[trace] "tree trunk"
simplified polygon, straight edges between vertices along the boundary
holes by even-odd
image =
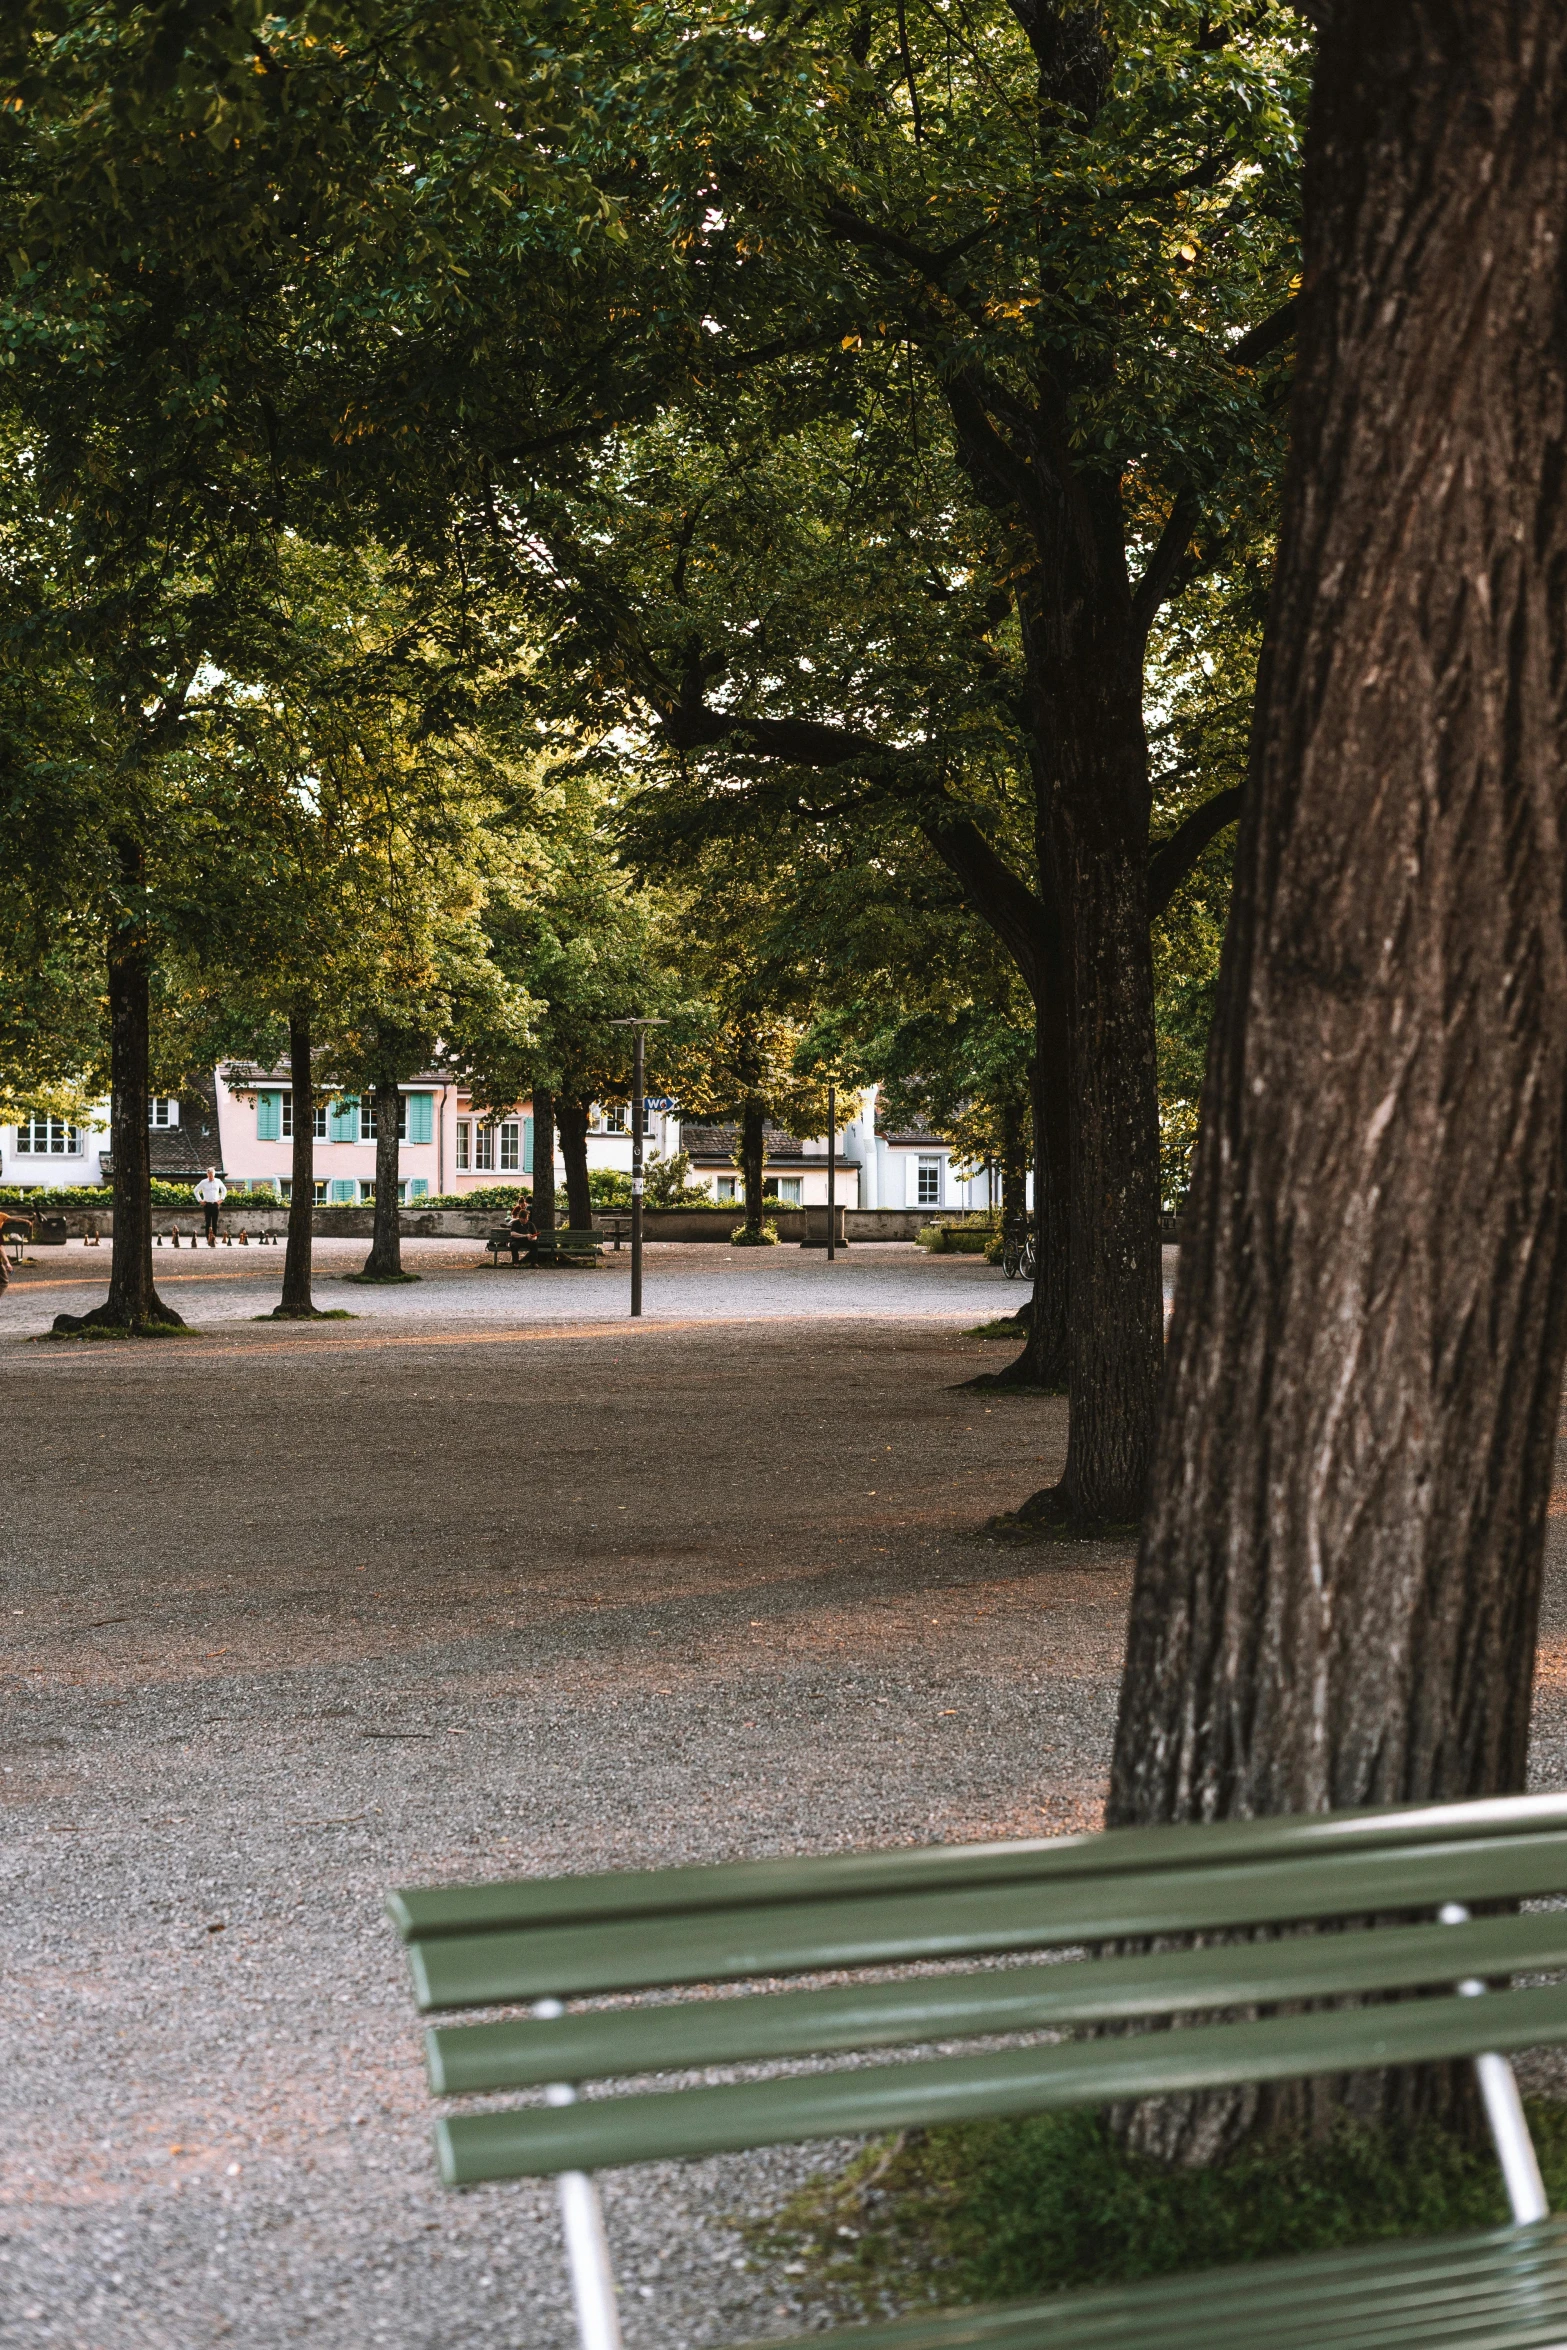
[[[312,1293],[312,1250],[314,1187],[314,1097],[310,1023],[306,1015],[295,1011],[289,1023],[292,1133],[292,1179],[282,1296],[273,1318],[302,1319],[316,1317]]]
[[[1021,1354],[1002,1372],[982,1374],[965,1386],[1066,1392],[1069,1378],[1069,1299],[1070,1099],[1065,1027],[1057,1001],[1042,993],[1036,1007],[1036,1049],[1031,1070],[1033,1143],[1035,1267],[1032,1298],[1016,1319],[1025,1343]],[[1023,1190],[1020,1174],[1011,1178],[1021,1205]],[[1009,1219],[1013,1212],[1009,1202],[1003,1213]]]
[[[750,1097],[743,1104],[741,1126],[741,1163],[745,1210],[744,1231],[747,1238],[760,1244],[764,1231],[765,1108],[757,1097]]]
[[[569,1226],[576,1230],[590,1229],[592,1222],[592,1204],[588,1177],[587,1136],[591,1104],[560,1098],[554,1105],[565,1169]]]
[[[63,1336],[98,1327],[140,1336],[185,1328],[182,1318],[160,1300],[153,1283],[149,1145],[150,948],[145,930],[134,924],[111,929],[107,974],[111,1036],[111,1141],[113,1156],[113,1230],[110,1281],[106,1303],[83,1316],[60,1314],[52,1329]]]
[[[1046,787],[1038,792],[1038,860],[1060,912],[1059,980],[1045,962],[1036,992],[1044,1168],[1040,1257],[1050,1279],[1058,1242],[1043,1229],[1063,1194],[1068,1201],[1067,1360],[1071,1428],[1061,1484],[1033,1495],[1018,1514],[1025,1523],[1092,1528],[1135,1524],[1144,1508],[1156,1432],[1163,1338],[1156,1054],[1147,883],[1149,792],[1142,715],[1142,658],[1126,585],[1119,500],[1104,492],[1088,505],[1096,551],[1075,606],[1020,606]],[[1067,1127],[1064,1167],[1058,1145]]]
[[[535,1224],[540,1233],[552,1233],[556,1227],[556,1193],[554,1163],[555,1129],[556,1125],[554,1098],[549,1089],[536,1089],[533,1095],[533,1203]]]
[[[1563,1137],[1567,1135],[1567,945],[1563,932],[1567,626],[1564,622],[1567,297],[1559,244],[1567,203],[1567,16],[1544,0],[1334,11],[1322,35],[1308,144],[1306,293],[1284,528],[1180,1276],[1152,1504],[1137,1573],[1108,1814],[1118,1824],[1467,1797],[1523,1787],[1547,1502],[1567,1336]]]
[[[400,1220],[398,1195],[400,1092],[396,1078],[379,1080],[373,1092],[377,1130],[376,1143],[376,1185],[372,1248],[359,1278],[368,1281],[400,1281],[411,1278],[403,1273],[400,1254]]]

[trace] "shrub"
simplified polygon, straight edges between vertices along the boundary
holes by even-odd
[[[632,1202],[631,1175],[627,1172],[614,1168],[591,1168],[588,1177],[591,1204],[595,1210],[616,1211],[628,1211]]]
[[[734,1228],[731,1234],[731,1244],[737,1246],[778,1245],[778,1230],[776,1222],[765,1222],[759,1235],[751,1233],[744,1224]]]
[[[690,1183],[690,1154],[682,1149],[666,1158],[655,1153],[646,1170],[645,1202],[649,1207],[667,1208],[714,1205],[714,1195],[704,1187]]]

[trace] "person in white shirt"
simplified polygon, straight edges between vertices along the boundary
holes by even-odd
[[[227,1187],[217,1176],[215,1168],[209,1165],[204,1179],[193,1188],[194,1196],[203,1209],[206,1236],[209,1247],[215,1247],[220,1206],[227,1196]]]

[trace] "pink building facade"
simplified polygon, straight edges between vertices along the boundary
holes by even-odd
[[[534,1170],[532,1107],[522,1104],[498,1117],[475,1111],[469,1091],[433,1071],[412,1077],[400,1086],[399,1197],[411,1206],[423,1198],[460,1196],[497,1185],[531,1184]],[[231,1069],[217,1072],[215,1081],[223,1175],[231,1188],[290,1194],[293,1162],[292,1092],[287,1072]],[[377,1144],[373,1103],[346,1096],[318,1099],[314,1114],[314,1186],[318,1202],[348,1204],[374,1195]],[[625,1111],[596,1110],[588,1144],[589,1166],[631,1169],[631,1139]],[[657,1111],[649,1111],[645,1147],[649,1153],[679,1148],[677,1122]],[[564,1180],[564,1168],[556,1150],[557,1182]]]

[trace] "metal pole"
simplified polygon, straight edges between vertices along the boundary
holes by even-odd
[[[590,2174],[569,2172],[558,2175],[559,2202],[581,2350],[621,2350],[621,2337],[612,2268],[596,2182]],[[575,2103],[575,2088],[568,2084],[548,2084],[544,2094],[551,2107]],[[558,2017],[565,2011],[558,1998],[534,2001],[531,2013],[544,2020]]]
[[[827,1235],[827,1257],[829,1262],[835,1261],[835,1128],[836,1120],[835,1085],[828,1083],[828,1130],[827,1205],[828,1226]]]
[[[644,1067],[644,1028],[638,1024],[634,1030],[634,1067],[632,1113],[633,1133],[632,1142],[631,1315],[636,1318],[642,1314],[643,1228],[643,1175]]]
[[[1482,2053],[1472,2060],[1515,2223],[1526,2226],[1549,2216],[1549,2204],[1513,2070],[1509,2061],[1498,2053]],[[1469,1922],[1470,1910],[1462,1903],[1447,1903],[1438,1911],[1440,1923],[1457,1926]],[[1469,1977],[1456,1985],[1460,1996],[1484,1996],[1488,1987],[1482,1979]]]

